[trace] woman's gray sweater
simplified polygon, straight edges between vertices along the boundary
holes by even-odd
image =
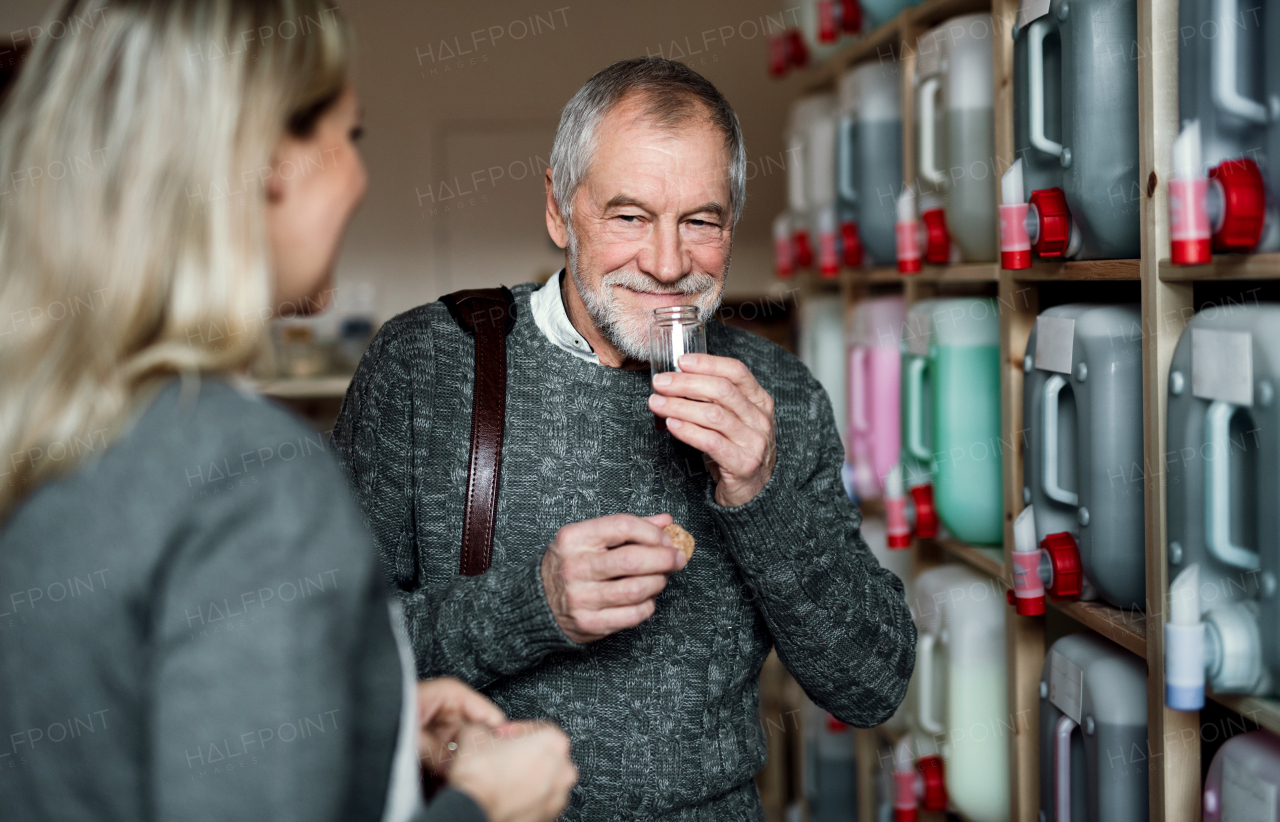
[[[402,314],[384,326],[361,363],[335,430],[335,441],[368,519],[387,574],[404,603],[421,676],[454,675],[484,691],[515,718],[552,718],[569,733],[581,777],[564,820],[763,818],[752,778],[766,760],[765,736],[758,715],[758,674],[771,647],[816,703],[850,724],[868,727],[889,718],[905,693],[914,660],[915,631],[899,579],[879,566],[859,534],[860,516],[841,484],[842,450],[827,395],[797,358],[757,336],[713,322],[708,327],[708,351],[742,360],[776,402],[778,462],[770,482],[752,502],[734,509],[718,506],[699,454],[678,449],[670,435],[657,432],[648,408],[649,373],[598,366],[553,346],[532,320],[528,285],[516,287],[517,321],[508,341],[507,403],[498,514],[490,570],[478,577],[461,577],[459,565],[473,390],[473,343],[437,301]],[[640,625],[587,645],[574,644],[557,625],[546,600],[539,569],[542,556],[560,526],[618,512],[646,515],[668,512],[695,536],[698,548],[687,568],[671,576],[652,617]]]
[[[212,378],[187,396],[173,382],[158,395],[130,431],[107,449],[103,431],[45,451],[50,460],[77,453],[83,462],[70,474],[40,486],[0,529],[0,818],[7,820],[300,820],[381,820],[400,716],[402,680],[383,584],[362,519],[325,439],[287,411]],[[475,803],[450,790],[427,820],[484,820]],[[13,478],[8,464],[0,466],[0,482]]]

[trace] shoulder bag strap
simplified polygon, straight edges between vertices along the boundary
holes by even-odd
[[[463,290],[445,296],[441,299],[458,325],[475,338],[475,370],[469,464],[460,569],[461,574],[471,576],[482,574],[489,568],[496,516],[504,429],[507,365],[506,358],[506,337],[514,326],[516,309],[512,292],[504,286],[500,288]]]

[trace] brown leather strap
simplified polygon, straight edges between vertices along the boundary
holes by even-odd
[[[496,289],[477,289],[460,291],[444,296],[442,300],[460,326],[475,338],[475,366],[470,455],[463,529],[460,573],[471,576],[483,574],[489,567],[497,509],[504,425],[507,369],[505,340],[515,321],[515,302],[510,290],[504,287]]]

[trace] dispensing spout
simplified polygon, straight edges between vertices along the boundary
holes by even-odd
[[[1000,223],[1001,266],[1005,269],[1016,270],[1031,268],[1031,240],[1027,225],[1029,212],[1023,185],[1023,161],[1019,157],[1003,175],[1001,181],[1001,203],[998,208]]]
[[[916,212],[916,200],[914,190],[909,188],[902,192],[897,201],[897,221],[895,227],[896,235],[898,272],[905,274],[919,273],[922,269],[920,232]]]
[[[1019,615],[1028,616],[1044,614],[1046,609],[1044,582],[1040,575],[1041,552],[1037,544],[1034,517],[1034,505],[1028,505],[1014,521],[1014,533],[1015,547],[1012,555],[1014,576],[1014,595],[1013,602]]]
[[[1201,619],[1201,606],[1199,588],[1199,565],[1194,563],[1182,571],[1170,584],[1169,601],[1169,619],[1165,624],[1166,704],[1175,710],[1198,711],[1203,707],[1205,695],[1205,627]]]
[[[900,739],[893,749],[893,775],[895,784],[894,815],[895,822],[916,822],[918,817],[917,804],[917,776],[914,765],[914,757],[911,749],[910,734]]]
[[[1171,261],[1177,265],[1200,265],[1210,262],[1212,253],[1211,244],[1212,231],[1208,211],[1209,181],[1201,167],[1201,137],[1199,120],[1192,120],[1174,140],[1172,148],[1172,176],[1169,182],[1168,196],[1171,249]]]
[[[911,531],[906,512],[907,503],[904,492],[902,472],[902,467],[899,462],[891,468],[885,479],[884,503],[885,507],[887,543],[890,549],[899,550],[909,548],[911,544]]]

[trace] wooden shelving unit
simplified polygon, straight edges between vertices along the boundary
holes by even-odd
[[[1003,549],[980,548],[948,539],[916,541],[917,567],[944,560],[962,562],[1011,586],[1012,521],[1022,509],[1022,366],[1029,334],[1040,310],[1073,294],[1056,283],[1088,285],[1089,300],[1113,290],[1117,301],[1132,301],[1140,294],[1143,328],[1143,407],[1145,464],[1161,466],[1166,448],[1167,379],[1173,351],[1192,311],[1195,283],[1280,281],[1280,254],[1222,255],[1201,267],[1175,267],[1170,264],[1166,181],[1170,178],[1171,143],[1177,132],[1177,44],[1163,34],[1178,31],[1178,4],[1167,0],[1137,0],[1139,101],[1139,180],[1142,187],[1140,258],[1127,260],[1036,262],[1026,271],[1001,271],[995,263],[928,266],[920,275],[902,276],[893,268],[847,269],[831,280],[807,279],[800,292],[837,289],[850,300],[897,283],[907,303],[938,295],[988,293],[999,300],[1003,436],[1013,447],[1003,448],[1005,532]],[[1051,602],[1052,611],[1144,658],[1148,669],[1148,742],[1151,822],[1199,822],[1201,814],[1201,731],[1199,714],[1168,710],[1164,705],[1164,603],[1168,591],[1165,475],[1153,469],[1145,480],[1146,558],[1148,605],[1145,611],[1117,609],[1101,602]],[[867,60],[897,60],[902,80],[904,185],[915,182],[914,59],[916,38],[926,29],[955,15],[988,10],[994,15],[995,181],[1013,160],[1013,45],[1011,33],[1018,0],[926,0],[810,70],[805,92],[832,91],[844,70]],[[1047,647],[1046,617],[1020,618],[1009,609],[1006,630],[1009,712],[1029,719],[1010,734],[1010,819],[1014,822],[1039,822],[1039,681]],[[1280,734],[1280,700],[1210,693],[1209,698],[1251,722]],[[861,822],[873,821],[874,768],[859,764]],[[856,746],[862,756],[873,756],[891,737],[877,728],[858,732]],[[868,504],[865,516],[877,515]]]

